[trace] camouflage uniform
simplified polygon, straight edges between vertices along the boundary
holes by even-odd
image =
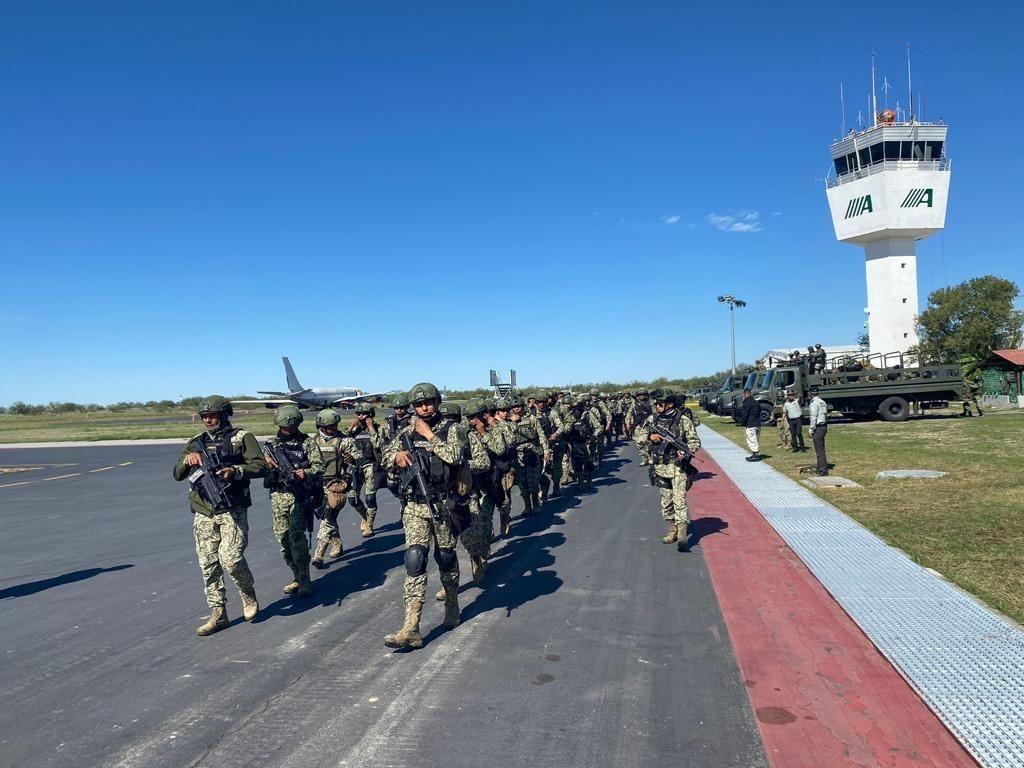
[[[500,529],[502,535],[508,535],[510,526],[512,499],[511,490],[515,484],[517,469],[517,455],[513,449],[508,466],[508,470],[497,479],[504,491],[504,503],[499,507]],[[494,428],[502,432],[504,442],[511,449],[516,445],[518,438],[515,428],[507,419],[497,415],[495,419]]]
[[[547,416],[550,421],[550,430],[548,434],[550,451],[549,465],[552,482],[552,495],[558,496],[564,477],[568,476],[565,470],[564,463],[566,461],[567,449],[565,438],[567,421],[571,423],[572,419],[569,408],[557,400],[554,405],[547,411]]]
[[[298,431],[290,435],[280,432],[266,442],[287,452],[295,464],[307,463],[305,469],[306,478],[302,481],[287,479],[281,476],[281,470],[275,470],[264,482],[270,490],[273,532],[279,544],[282,557],[293,573],[294,580],[284,587],[285,594],[298,594],[303,597],[311,591],[309,574],[310,554],[306,537],[307,526],[311,525],[313,507],[319,505],[319,494],[312,492],[314,488],[319,491],[324,471],[323,461],[315,438]]]
[[[536,417],[524,411],[517,419],[515,412],[511,412],[510,421],[514,429],[517,458],[515,469],[515,479],[524,503],[524,516],[530,516],[540,505],[540,485],[539,478],[545,457],[549,452],[547,435],[544,434]]]
[[[587,402],[584,416],[589,420],[591,431],[588,447],[592,465],[600,466],[603,461],[603,439],[605,432],[605,423],[604,416],[596,401],[592,399]]]
[[[646,390],[641,390],[627,414],[626,420],[630,434],[634,440],[641,458],[640,466],[650,465],[651,461],[650,443],[645,438],[639,434],[638,429],[652,413]]]
[[[247,510],[252,505],[249,487],[251,479],[266,476],[268,469],[255,436],[246,430],[233,428],[228,419],[231,414],[230,404],[220,396],[204,400],[199,408],[213,408],[206,413],[221,412],[221,423],[212,431],[204,431],[189,441],[173,467],[173,478],[179,482],[188,478],[197,470],[188,463],[189,452],[202,451],[210,455],[219,454],[226,464],[234,468],[234,479],[228,484],[228,496],[233,504],[227,508],[214,508],[194,486],[190,488],[188,496],[193,518],[193,532],[197,557],[204,583],[205,596],[211,611],[210,621],[196,631],[202,636],[229,626],[226,611],[226,594],[223,576],[225,569],[240,591],[247,619],[254,618],[257,608],[254,579],[244,555],[248,537]]]
[[[495,420],[488,425],[481,440],[488,452],[491,465],[491,478],[495,494],[500,498],[506,497],[510,489],[506,485],[507,471],[502,471],[503,466],[511,467],[511,458],[510,454],[513,444],[510,440],[510,432],[502,426],[505,422]],[[483,494],[480,500],[481,510],[481,525],[487,536],[489,544],[493,539],[493,518],[495,508],[502,506],[489,494]]]
[[[434,555],[446,597],[445,626],[456,627],[460,621],[457,596],[459,580],[458,558],[455,552],[456,541],[447,514],[448,507],[456,492],[457,476],[462,466],[467,470],[468,437],[466,426],[443,418],[437,412],[425,420],[435,434],[430,440],[423,438],[415,429],[419,416],[413,418],[384,449],[384,465],[398,469],[397,458],[404,451],[402,437],[408,435],[414,450],[427,458],[430,467],[432,491],[439,495],[438,507],[445,520],[434,519],[427,501],[420,497],[415,483],[405,484],[402,491],[405,501],[403,516],[406,552],[405,556],[406,576],[403,589],[403,598],[406,609],[405,622],[400,631],[385,638],[386,646],[400,648],[413,648],[422,646],[419,623],[427,587],[427,560],[432,540],[436,545]],[[435,406],[440,404],[440,392],[432,385],[424,383],[414,386],[410,393],[410,401],[414,404],[433,401]],[[443,481],[435,471],[449,479]]]
[[[335,558],[340,557],[343,552],[343,546],[337,521],[341,511],[344,507],[350,482],[350,467],[360,459],[361,454],[354,440],[336,431],[332,434],[328,434],[321,429],[313,439],[322,459],[324,468],[322,477],[324,498],[321,518],[317,534],[317,546],[311,562],[318,568],[323,566],[323,559],[327,549],[333,545],[329,556]],[[317,423],[321,426],[321,417],[328,412],[324,411],[317,418]],[[330,411],[335,417],[330,421],[336,424],[337,413]]]
[[[374,532],[374,523],[378,508],[376,496],[378,488],[377,481],[381,453],[384,446],[384,434],[380,426],[374,424],[373,428],[364,428],[358,418],[347,431],[347,436],[353,439],[359,450],[360,456],[353,471],[352,482],[348,492],[348,499],[362,518],[360,529],[364,537],[372,536]],[[366,498],[364,502],[360,495]]]
[[[209,607],[226,605],[226,595],[223,574],[225,569],[240,591],[249,594],[254,593],[254,579],[244,555],[248,534],[247,510],[251,505],[249,479],[264,477],[268,471],[255,436],[243,429],[235,429],[228,425],[212,434],[204,432],[192,439],[183,451],[174,467],[173,475],[176,480],[185,480],[193,469],[187,464],[187,455],[201,437],[208,437],[211,443],[225,432],[231,432],[229,439],[231,446],[241,458],[240,464],[235,465],[237,478],[232,484],[233,497],[238,500],[233,508],[213,510],[194,488],[189,490],[189,500],[193,518],[193,529],[196,551],[204,582],[204,590]]]
[[[670,543],[678,541],[680,549],[686,549],[687,529],[689,522],[686,495],[689,476],[682,464],[673,456],[662,457],[655,452],[652,456],[655,481],[659,488],[662,515],[668,526],[668,533],[663,541]],[[690,419],[676,406],[661,413],[649,416],[637,431],[641,439],[650,442],[650,436],[660,426],[671,431],[685,441],[691,453],[695,453],[701,448],[700,439]]]

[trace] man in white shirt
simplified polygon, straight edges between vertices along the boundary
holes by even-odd
[[[810,419],[809,428],[816,455],[817,474],[821,476],[828,476],[828,464],[825,449],[825,439],[827,431],[827,403],[820,397],[818,387],[813,387],[809,390],[812,397],[810,404]]]
[[[803,420],[802,408],[793,391],[789,389],[783,408],[791,436],[790,443],[792,452],[799,452],[806,451],[802,430],[802,418]]]

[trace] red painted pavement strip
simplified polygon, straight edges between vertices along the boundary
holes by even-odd
[[[690,493],[691,508],[700,542],[770,762],[775,768],[906,767],[978,766],[973,759],[835,601],[763,517],[714,461],[704,453],[700,470],[716,476],[697,480]],[[715,517],[728,525],[714,533],[720,526]]]

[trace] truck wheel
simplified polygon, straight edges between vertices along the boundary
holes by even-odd
[[[760,410],[759,414],[760,418],[760,422],[763,427],[770,426],[773,422],[773,418],[774,412],[772,407],[766,403],[762,403],[760,406]]]
[[[907,420],[909,413],[909,404],[903,397],[890,397],[882,402],[878,408],[878,413],[882,419],[890,422],[901,422]]]

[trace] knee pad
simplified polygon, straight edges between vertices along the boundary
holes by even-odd
[[[412,545],[405,550],[404,561],[408,576],[421,576],[426,573],[427,563],[427,549],[421,545]]]
[[[458,570],[458,561],[455,549],[447,549],[437,548],[435,551],[435,559],[439,568],[443,572]]]

